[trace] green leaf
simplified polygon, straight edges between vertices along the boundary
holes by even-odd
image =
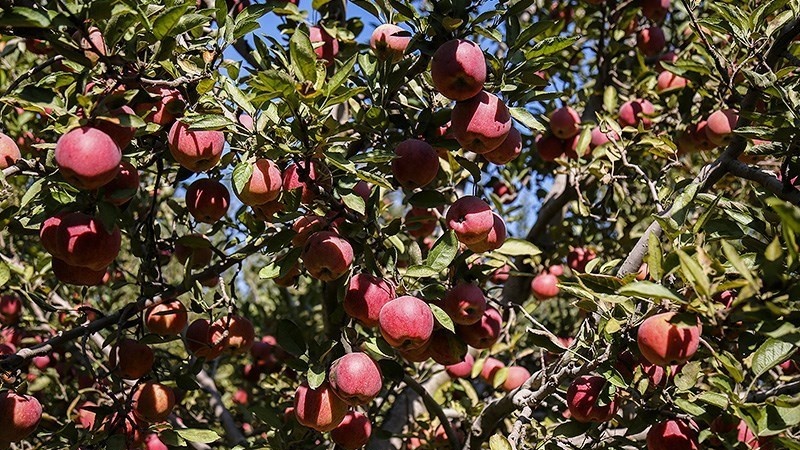
[[[248,98],[245,95],[230,79],[226,79],[226,81],[224,84],[224,89],[235,103],[251,116],[255,116],[255,109]]]
[[[326,376],[326,372],[324,368],[317,365],[313,365],[308,368],[307,374],[307,379],[310,389],[316,389],[322,385],[325,380]]]
[[[526,52],[526,59],[532,59],[541,56],[552,55],[561,51],[571,46],[575,42],[583,36],[574,35],[576,36],[557,36],[544,39],[535,45],[531,49]]]
[[[5,286],[5,285],[10,279],[10,270],[8,266],[5,262],[1,261],[0,262],[0,287]]]
[[[185,14],[189,7],[189,3],[186,4],[175,6],[171,8],[167,8],[157,17],[153,23],[153,33],[158,40],[161,40],[168,36],[172,30],[178,23]]]
[[[289,320],[283,319],[278,322],[276,332],[276,338],[281,348],[293,355],[298,357],[305,353],[307,347],[303,337],[301,329],[293,322]]]
[[[772,368],[786,360],[794,353],[796,349],[794,345],[788,342],[770,338],[759,347],[754,353],[752,359],[752,369],[756,379]]]
[[[410,278],[431,278],[438,277],[440,271],[437,271],[425,265],[415,265],[407,268],[404,275]]]
[[[636,296],[647,298],[664,299],[669,299],[683,304],[685,300],[664,286],[662,285],[647,281],[640,281],[623,286],[618,291],[619,295]]]
[[[352,210],[362,215],[364,215],[366,211],[366,204],[364,200],[361,196],[351,193],[342,197],[342,200],[347,207]]]
[[[436,242],[430,252],[426,260],[426,265],[437,273],[447,268],[456,256],[458,252],[459,243],[455,235],[454,231],[450,230],[442,235]]]
[[[528,241],[516,238],[508,238],[500,248],[496,250],[497,253],[509,256],[535,256],[541,254],[541,251],[535,245]]]
[[[316,68],[317,58],[313,46],[307,33],[303,30],[297,29],[292,36],[290,40],[290,56],[292,61],[292,65],[295,73],[301,81],[311,81],[312,83],[316,81]]]
[[[546,129],[544,125],[536,119],[532,113],[526,109],[521,107],[510,107],[509,110],[513,118],[530,130],[534,132],[544,132]]]
[[[733,245],[726,241],[721,241],[721,245],[724,253],[729,262],[734,266],[740,275],[744,277],[752,287],[756,288],[756,283],[752,276],[751,272],[736,250]]]
[[[189,124],[189,130],[220,130],[236,125],[231,120],[221,115],[213,115],[209,114],[207,115],[193,116],[193,117],[181,119],[182,121]]]
[[[695,417],[703,415],[705,413],[705,409],[693,402],[683,398],[675,399],[674,404],[687,413]]]
[[[46,179],[44,178],[40,178],[31,185],[25,193],[20,201],[20,208],[25,207],[28,203],[34,199],[41,190]]]
[[[175,429],[174,431],[180,436],[186,440],[192,442],[207,444],[213,443],[220,439],[220,436],[212,430],[202,429]]]
[[[24,7],[15,7],[8,11],[4,11],[0,16],[0,26],[7,27],[22,27],[45,28],[49,26],[51,22],[48,16],[36,10]]]
[[[236,193],[241,194],[248,183],[253,173],[253,164],[246,162],[240,162],[235,168],[232,174],[232,180],[234,189]]]
[[[698,293],[704,296],[708,296],[710,293],[710,282],[707,275],[698,262],[683,251],[679,249],[676,253],[678,254],[680,260],[681,268],[685,278],[692,283]]]
[[[455,332],[454,325],[451,317],[440,307],[434,304],[429,304],[435,318],[438,323],[451,332]]]
[[[259,271],[258,275],[260,279],[273,279],[279,276],[281,271],[281,267],[277,264],[273,262],[264,267]]]

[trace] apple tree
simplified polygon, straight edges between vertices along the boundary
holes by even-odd
[[[649,449],[800,449],[800,160],[800,44],[800,4],[795,0],[706,1],[688,0],[337,1],[206,0],[1,0],[0,5],[0,223],[0,448],[83,449],[482,449],[645,448]]]

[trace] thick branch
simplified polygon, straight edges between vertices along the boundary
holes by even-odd
[[[426,389],[418,382],[408,375],[405,375],[403,379],[406,384],[416,393],[420,396],[430,414],[436,416],[439,420],[447,436],[453,450],[459,450],[459,439],[452,427],[448,418],[441,407]]]
[[[737,160],[733,160],[728,162],[727,166],[730,173],[735,176],[757,182],[773,194],[782,199],[790,202],[796,205],[800,205],[800,191],[792,187],[788,190],[783,182],[781,182],[773,172],[763,170],[757,167],[747,165]]]
[[[219,420],[225,430],[228,441],[232,446],[240,445],[246,442],[246,438],[239,429],[231,413],[224,405],[221,394],[214,381],[205,370],[201,370],[196,377],[199,384],[210,396],[210,403],[215,415]]]

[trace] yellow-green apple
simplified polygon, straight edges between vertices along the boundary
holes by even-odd
[[[201,172],[209,170],[219,163],[225,142],[225,137],[223,132],[215,130],[190,130],[189,125],[180,121],[175,121],[168,134],[168,147],[174,159],[183,167],[193,172]]]
[[[379,324],[379,315],[380,311],[384,305],[395,298],[395,290],[392,284],[381,278],[376,277],[370,274],[361,272],[354,275],[351,278],[344,296],[343,305],[345,312],[351,317],[357,320],[363,325],[367,327],[377,327]]]
[[[512,122],[509,110],[504,102],[496,96],[485,91],[481,91],[469,100],[458,102],[452,111],[451,120],[451,127],[454,137],[464,149],[480,154],[488,153],[501,145],[508,135],[512,127]]]
[[[379,60],[388,61],[396,63],[403,59],[404,54],[411,40],[411,34],[407,31],[396,25],[392,24],[382,24],[375,29],[372,34],[370,40],[370,46],[373,52]]]
[[[55,148],[55,160],[61,174],[71,185],[84,190],[94,190],[113,180],[119,171],[122,154],[118,145],[107,133],[95,127],[83,126],[69,131],[60,137]]]
[[[698,348],[702,327],[698,319],[692,324],[674,323],[670,322],[677,317],[675,312],[668,312],[654,315],[645,319],[639,327],[637,335],[637,341],[640,352],[647,360],[653,364],[661,366],[684,363],[691,359]]]
[[[434,324],[433,314],[428,304],[421,299],[411,296],[401,296],[385,304],[379,314],[379,325],[382,336],[391,346],[403,350],[410,350],[417,349],[425,345],[432,335]]]
[[[375,361],[365,353],[359,352],[353,352],[340,357],[331,364],[328,375],[330,386],[334,393],[345,402],[352,406],[365,405],[372,401],[380,392],[382,388],[382,375],[380,369]]]
[[[337,427],[343,420],[348,410],[348,405],[334,393],[327,382],[323,382],[320,386],[315,389],[311,389],[307,383],[300,384],[295,392],[294,407],[294,411],[297,421],[302,425],[323,432],[331,431]]]
[[[195,180],[187,189],[186,194],[186,199],[187,209],[196,221],[210,224],[214,224],[226,215],[230,202],[230,195],[228,189],[221,183],[215,179],[207,178]]]
[[[403,188],[410,190],[426,186],[435,179],[440,167],[438,155],[431,145],[424,141],[417,139],[408,139],[398,144],[395,150],[395,157],[392,162],[391,168],[395,179]]]
[[[348,272],[353,261],[353,250],[349,242],[334,232],[328,231],[319,231],[310,236],[303,248],[302,256],[303,262],[307,270],[312,277],[322,281],[332,281],[339,278]]]
[[[459,241],[465,244],[473,244],[485,239],[494,226],[494,217],[490,207],[486,202],[479,198],[474,196],[464,196],[455,201],[448,210],[445,217],[448,227],[454,231]]]
[[[476,43],[461,39],[455,39],[442,44],[435,52],[431,62],[431,75],[435,89],[447,98],[458,101],[463,101],[474,97],[482,91],[487,75],[485,58],[482,50]]]

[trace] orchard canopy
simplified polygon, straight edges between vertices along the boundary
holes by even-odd
[[[273,449],[492,449],[800,449],[800,2],[796,0],[299,0],[0,0],[0,449]]]

